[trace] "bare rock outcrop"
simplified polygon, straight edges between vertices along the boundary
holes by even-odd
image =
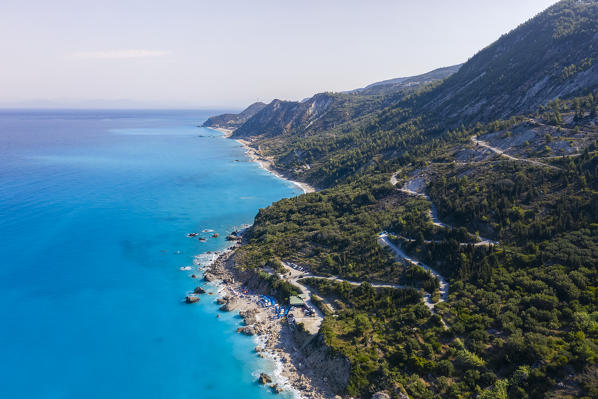
[[[243,318],[245,325],[249,326],[250,325],[256,324],[258,321],[256,316],[258,311],[254,310],[244,310],[246,311],[242,311],[238,314]]]
[[[258,379],[258,383],[265,385],[271,383],[272,383],[272,378],[267,374],[262,372],[259,377]]]
[[[239,304],[237,300],[233,299],[228,299],[225,304],[223,304],[220,308],[221,311],[230,312],[236,309],[238,309],[237,308]]]
[[[302,331],[296,330],[294,334],[296,343],[299,344],[304,357],[303,361],[307,369],[311,370],[312,374],[316,376],[323,376],[324,382],[332,392],[340,394],[344,392],[348,384],[350,375],[350,362],[345,356],[335,351],[325,343],[323,335],[319,334],[312,336]]]
[[[250,336],[256,335],[256,329],[252,326],[245,326],[237,328],[237,332],[245,335]]]

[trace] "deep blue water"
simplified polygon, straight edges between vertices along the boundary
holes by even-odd
[[[215,318],[219,312],[211,296],[204,296],[199,304],[181,304],[185,293],[200,283],[178,268],[192,264],[194,255],[226,247],[224,236],[236,226],[252,222],[257,210],[279,199],[300,194],[300,189],[274,177],[247,160],[239,143],[222,138],[219,132],[195,127],[209,115],[201,111],[0,111],[0,398],[265,398],[273,395],[255,383],[255,372],[272,366],[252,352],[254,340],[234,333],[241,320],[231,313]],[[221,237],[204,243],[185,237],[186,232],[214,229]]]

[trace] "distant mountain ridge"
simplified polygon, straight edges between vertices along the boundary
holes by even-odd
[[[563,0],[524,23],[475,55],[464,64],[439,69],[417,76],[378,82],[361,89],[343,93],[321,93],[301,102],[274,100],[240,124],[229,125],[235,138],[248,138],[278,157],[278,168],[292,171],[296,179],[305,179],[318,186],[325,187],[363,169],[374,159],[395,157],[406,151],[410,143],[442,137],[451,129],[535,112],[553,100],[580,96],[598,90],[598,0]],[[324,168],[313,167],[321,163],[329,165]]]
[[[463,64],[459,64],[451,66],[439,68],[423,74],[409,77],[403,77],[386,80],[370,84],[363,88],[354,90],[354,92],[359,92],[363,94],[382,94],[397,90],[406,89],[411,87],[415,87],[431,83],[445,79],[457,72]]]
[[[235,130],[234,137],[245,137],[258,134],[268,137],[286,133],[295,129],[308,130],[312,133],[324,130],[374,111],[382,107],[390,105],[406,95],[425,85],[440,81],[451,75],[459,69],[460,65],[440,68],[427,73],[415,76],[398,78],[374,83],[364,88],[342,93],[319,93],[300,102],[275,99],[269,104],[257,103],[253,104],[239,114],[227,114],[215,116],[208,119],[203,125],[207,127],[217,127]]]
[[[211,118],[204,124],[238,129],[236,137],[259,135],[273,136],[297,129],[302,132],[309,128],[311,134],[360,117],[368,113],[403,107],[412,108],[415,115],[429,115],[452,126],[479,121],[490,121],[532,111],[556,98],[566,98],[586,93],[598,88],[598,25],[594,23],[598,17],[598,3],[594,0],[572,0],[560,2],[513,30],[479,52],[464,64],[437,69],[421,75],[392,79],[371,84],[363,88],[343,93],[321,93],[302,102],[276,100],[256,110],[253,105],[237,116],[223,115]],[[402,103],[412,93],[438,81],[443,83],[428,92]],[[324,123],[315,122],[331,110],[337,111]],[[583,14],[584,18],[574,17]]]
[[[250,118],[266,106],[263,102],[257,102],[252,104],[240,113],[236,114],[229,113],[210,117],[203,124],[203,126],[208,127],[212,127],[230,129],[235,129],[243,124]]]

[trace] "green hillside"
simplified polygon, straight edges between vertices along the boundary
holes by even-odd
[[[478,53],[449,78],[390,96],[341,95],[326,106],[326,112],[308,117],[299,104],[270,106],[268,118],[260,119],[258,112],[234,133],[249,140],[282,171],[325,189],[276,203],[260,212],[236,258],[239,268],[258,270],[288,262],[304,265],[315,276],[339,278],[335,280],[310,277],[303,281],[331,305],[320,332],[331,348],[351,360],[350,384],[340,394],[366,398],[383,389],[396,398],[405,392],[412,398],[551,398],[598,397],[598,69],[598,1],[563,0]],[[338,96],[327,93],[320,101]],[[346,282],[364,282],[359,287]]]

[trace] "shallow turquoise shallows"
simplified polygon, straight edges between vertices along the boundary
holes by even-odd
[[[245,157],[242,146],[212,130],[195,127],[209,115],[195,111],[0,111],[0,398],[128,398],[201,398],[265,398],[274,396],[255,382],[256,374],[273,366],[252,352],[255,342],[234,332],[240,323],[238,316],[220,313],[212,297],[205,295],[197,305],[182,304],[185,293],[201,283],[179,268],[192,265],[194,255],[226,247],[225,235],[241,224],[251,223],[258,210],[281,198],[299,195],[300,189],[265,172]],[[221,236],[201,242],[185,234],[211,228]]]

